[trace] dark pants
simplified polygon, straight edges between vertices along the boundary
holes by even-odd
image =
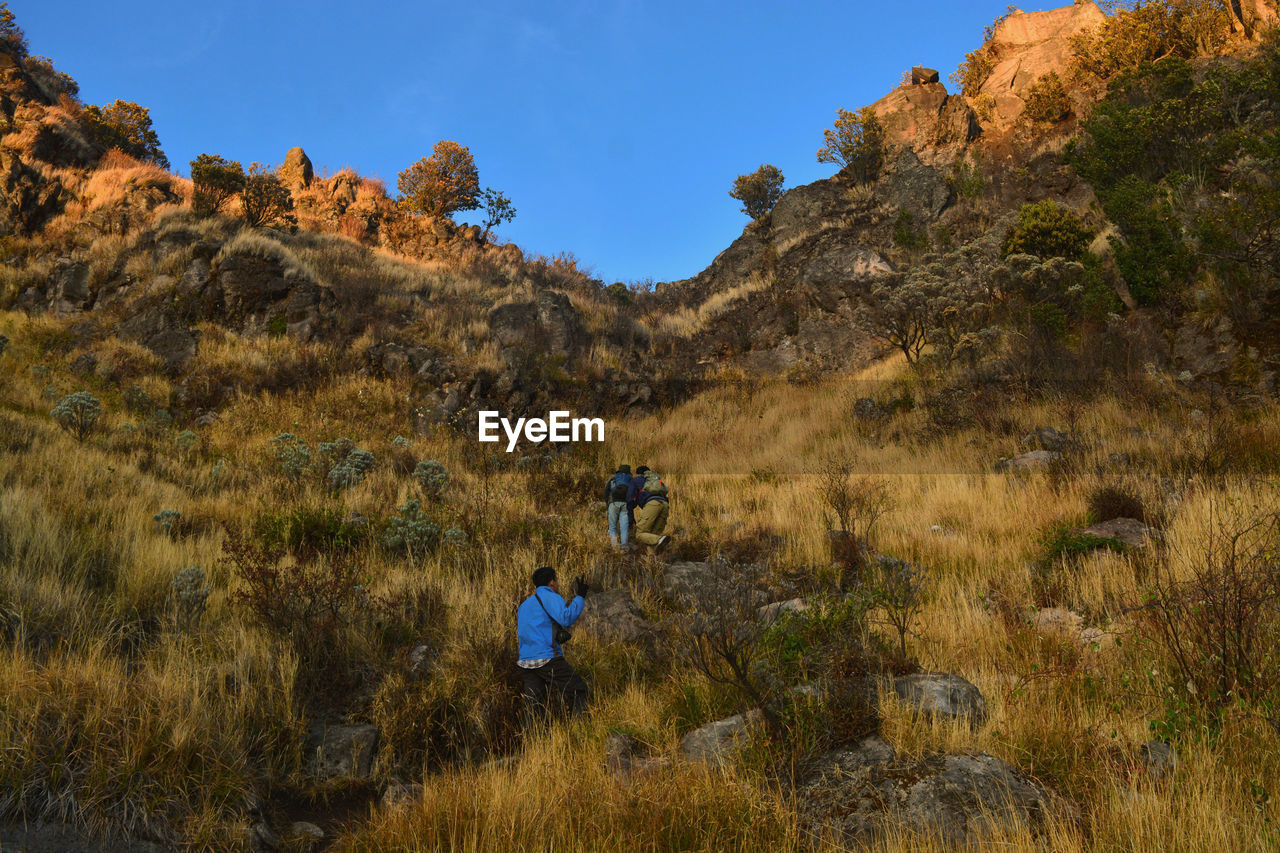
[[[563,699],[571,714],[578,714],[586,710],[589,691],[588,685],[561,655],[535,669],[521,668],[524,699],[524,722],[526,729],[535,722],[545,721],[548,717],[547,694],[549,689],[558,693]]]

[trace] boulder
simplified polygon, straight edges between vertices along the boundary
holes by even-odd
[[[938,70],[920,66],[913,66],[911,74],[911,84],[916,85],[938,83],[940,78]]]
[[[833,834],[850,847],[863,847],[890,832],[903,831],[936,837],[949,846],[974,846],[993,830],[1020,825],[1039,826],[1058,803],[1044,788],[1000,759],[986,753],[930,756],[918,761],[897,760],[891,747],[878,738],[871,736],[852,748],[828,753],[810,765],[796,795],[803,827],[815,836]]]
[[[1003,458],[996,463],[995,470],[999,472],[1027,472],[1046,467],[1061,457],[1061,453],[1047,450],[1035,450],[1009,458]]]
[[[348,725],[333,725],[317,724],[312,727],[309,740],[311,758],[309,766],[310,773],[318,782],[338,777],[365,779],[370,777],[380,731],[376,726],[366,724]]]
[[[283,165],[279,168],[278,175],[284,185],[292,189],[302,189],[310,186],[314,176],[313,165],[309,158],[301,147],[295,146],[288,151]]]
[[[1159,541],[1162,537],[1161,532],[1140,521],[1130,518],[1116,518],[1087,527],[1073,530],[1074,533],[1116,540],[1133,549],[1143,549],[1150,541]]]
[[[652,648],[661,631],[657,625],[645,619],[630,592],[625,587],[590,593],[587,605],[574,628],[603,641],[633,643]]]
[[[305,849],[311,849],[324,840],[325,834],[321,828],[312,823],[304,821],[297,821],[292,824],[290,831],[290,837],[296,840]]]
[[[967,722],[971,725],[980,725],[985,719],[985,701],[977,687],[959,675],[939,673],[918,673],[893,679],[892,687],[900,699],[920,714]]]
[[[680,748],[683,755],[692,760],[700,761],[714,767],[725,767],[746,743],[753,727],[759,725],[764,717],[758,709],[736,715],[706,725],[687,734],[681,740]]]
[[[385,787],[381,800],[382,809],[392,809],[407,805],[421,800],[425,787],[419,783],[406,783],[394,778]]]

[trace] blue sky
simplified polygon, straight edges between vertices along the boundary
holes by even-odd
[[[471,147],[483,183],[507,192],[519,214],[499,235],[543,255],[571,252],[603,281],[673,280],[696,274],[738,235],[747,220],[727,193],[734,177],[769,161],[783,170],[788,188],[831,175],[834,167],[816,163],[815,153],[838,108],[855,109],[890,91],[913,63],[933,66],[946,76],[980,40],[983,27],[1005,9],[1006,1],[822,2],[758,3],[619,0],[463,3],[411,2],[226,2],[9,0],[32,48],[78,80],[85,103],[132,100],[149,108],[164,149],[178,172],[201,151],[245,161],[280,163],[289,147],[302,144],[318,170],[348,167],[383,178],[394,193],[397,173],[447,138]]]

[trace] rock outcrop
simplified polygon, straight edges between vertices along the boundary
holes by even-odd
[[[993,107],[990,116],[991,127],[1007,130],[1025,111],[1027,94],[1046,73],[1053,72],[1063,75],[1073,53],[1071,38],[1097,27],[1107,18],[1095,3],[1086,0],[1069,6],[1038,12],[1015,11],[997,25],[991,41],[985,47],[994,60],[994,66],[979,90],[978,97],[990,97]]]

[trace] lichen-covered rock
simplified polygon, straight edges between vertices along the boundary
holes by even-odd
[[[681,752],[685,757],[717,767],[726,766],[749,739],[751,728],[762,721],[763,715],[757,709],[710,723],[685,735],[680,745]]]
[[[984,721],[986,711],[984,698],[976,686],[961,676],[941,673],[919,673],[895,678],[892,685],[894,691],[902,701],[919,713],[930,716],[966,721],[972,725],[979,725]]]
[[[890,830],[901,830],[933,837],[950,846],[973,845],[993,831],[1017,825],[1040,826],[1049,812],[1060,804],[1047,790],[1000,759],[986,753],[930,756],[918,761],[897,760],[891,747],[874,736],[849,749],[828,753],[812,763],[796,793],[803,825],[816,836],[832,833],[851,846],[867,845]]]
[[[309,767],[312,776],[320,781],[338,777],[364,779],[369,777],[380,733],[376,726],[366,724],[350,725],[330,725],[318,724],[312,727],[309,740],[311,751]]]
[[[1061,457],[1061,453],[1047,450],[1035,450],[1009,458],[1002,459],[996,463],[995,470],[999,472],[1027,472],[1046,467]]]
[[[1129,548],[1138,549],[1145,548],[1151,541],[1158,541],[1163,537],[1159,531],[1138,520],[1130,518],[1116,518],[1071,531],[1075,533],[1119,541]]]

